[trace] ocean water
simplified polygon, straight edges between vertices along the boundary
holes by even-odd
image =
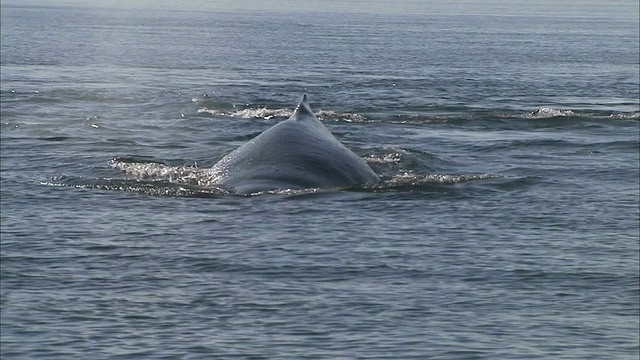
[[[252,2],[149,2],[15,1],[2,1],[0,75],[1,154],[0,242],[0,354],[2,358],[373,359],[638,359],[640,303],[639,227],[640,107],[639,1],[496,2],[462,1]],[[366,161],[382,177],[382,184],[342,189],[283,190],[239,196],[218,189],[206,171],[221,157],[290,115],[303,93],[308,95],[313,110],[338,139]]]

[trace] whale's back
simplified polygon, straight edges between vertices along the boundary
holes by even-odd
[[[379,178],[365,162],[342,144],[333,135],[316,117],[311,110],[305,95],[290,118],[275,125],[221,159],[212,169],[218,178],[218,184],[243,194],[269,190],[340,187],[379,182]]]

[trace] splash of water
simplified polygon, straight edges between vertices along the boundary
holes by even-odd
[[[556,117],[566,117],[576,115],[573,111],[569,109],[556,109],[549,107],[542,107],[530,112],[528,115],[529,118],[533,118],[540,119]]]
[[[135,162],[125,161],[115,158],[109,161],[109,166],[124,172],[129,176],[137,180],[142,180],[165,181],[176,184],[194,185],[199,187],[212,188],[217,187],[217,183],[218,175],[208,168],[198,168],[197,165],[191,166],[171,166],[159,163]]]

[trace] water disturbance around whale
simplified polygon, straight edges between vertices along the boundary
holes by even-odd
[[[232,189],[237,193],[243,194],[282,189],[329,188],[366,184],[374,184],[380,182],[378,175],[360,158],[345,146],[319,121],[310,108],[306,95],[304,95],[290,118],[275,125],[221,159],[212,169],[219,185]]]
[[[637,0],[515,1],[371,1],[286,1],[162,1],[0,0],[0,359],[308,359],[476,359],[639,360],[640,317],[640,38]],[[316,118],[376,173],[381,182],[343,187],[283,189],[236,194],[242,172],[257,171],[246,163],[215,164],[266,130],[287,128],[301,95],[307,93]],[[312,180],[325,179],[316,164],[307,173]],[[308,140],[287,147],[308,153]],[[278,186],[312,186],[277,180]],[[244,184],[260,185],[255,178],[243,178]]]

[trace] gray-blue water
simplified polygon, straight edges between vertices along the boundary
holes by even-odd
[[[264,2],[157,2],[13,2],[1,2],[1,294],[0,349],[2,358],[374,359],[638,359],[640,302],[639,249],[639,1],[505,2],[454,1]],[[304,92],[323,123],[382,177],[383,184],[345,189],[317,189],[238,196],[224,194],[211,187],[205,171],[222,156],[288,116]]]

